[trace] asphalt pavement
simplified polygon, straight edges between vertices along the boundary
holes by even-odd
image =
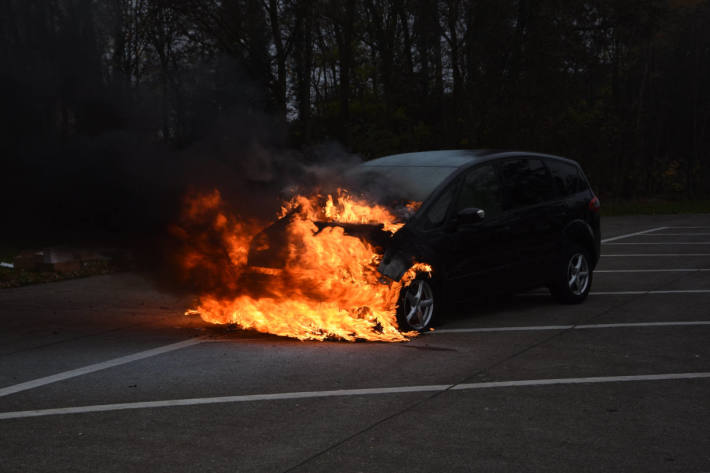
[[[710,472],[710,214],[699,215],[616,217],[603,219],[602,255],[588,300],[579,306],[558,305],[545,291],[532,291],[502,301],[467,305],[435,330],[406,343],[305,342],[207,325],[182,313],[191,300],[159,292],[140,275],[125,273],[0,290],[0,472],[222,472],[539,472]]]

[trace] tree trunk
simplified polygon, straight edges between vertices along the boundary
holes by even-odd
[[[352,66],[352,45],[353,37],[355,0],[346,0],[341,22],[336,21],[336,38],[339,54],[340,78],[339,90],[340,108],[340,130],[341,138],[347,147],[350,140],[349,134],[350,112],[349,108],[350,102],[350,74]]]
[[[462,96],[460,70],[459,65],[459,42],[457,28],[457,23],[459,15],[459,0],[453,0],[449,2],[448,19],[449,40],[451,64],[453,83],[453,94],[452,115],[453,129],[456,139],[460,140],[460,125],[463,120],[462,113],[462,105],[464,101]]]
[[[277,77],[275,84],[274,94],[277,106],[285,118],[287,101],[286,94],[287,85],[286,78],[286,54],[283,40],[281,32],[281,28],[277,0],[269,0],[267,7],[271,25],[273,39],[276,51]]]
[[[313,17],[312,6],[310,0],[300,0],[298,4],[297,11],[294,46],[296,55],[297,103],[299,119],[301,126],[302,140],[305,144],[310,143],[311,135],[311,85],[312,59],[312,39]]]

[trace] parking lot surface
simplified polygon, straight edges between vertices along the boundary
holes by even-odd
[[[557,305],[544,290],[531,291],[506,300],[464,306],[434,331],[403,344],[306,342],[247,332],[231,332],[182,315],[191,300],[156,291],[142,276],[124,273],[0,291],[0,472],[148,471],[153,472],[222,471],[326,472],[415,471],[489,472],[574,471],[710,472],[710,215],[602,218],[602,255],[588,300],[579,306]]]

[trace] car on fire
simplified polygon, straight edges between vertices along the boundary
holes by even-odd
[[[475,150],[443,150],[392,155],[362,163],[346,173],[347,189],[354,189],[391,208],[402,209],[404,225],[393,233],[383,231],[381,225],[315,222],[319,229],[335,225],[344,227],[347,233],[367,240],[383,251],[378,273],[392,280],[398,281],[416,261],[431,265],[431,274],[423,273],[401,290],[397,316],[400,329],[427,331],[453,302],[484,294],[516,292],[546,286],[558,301],[571,304],[583,302],[591,289],[593,271],[600,257],[600,204],[579,164],[570,159],[531,152]],[[278,241],[288,220],[287,215],[254,237],[248,256],[248,264],[257,267],[276,267],[285,256],[272,251],[285,245],[263,243]]]

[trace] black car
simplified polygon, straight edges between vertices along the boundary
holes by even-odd
[[[357,227],[349,230],[377,242],[385,251],[378,271],[388,278],[399,280],[415,261],[429,263],[433,269],[431,277],[423,273],[400,293],[398,318],[401,329],[427,330],[450,302],[480,294],[509,293],[546,285],[555,298],[564,303],[581,303],[589,293],[593,271],[600,256],[600,229],[599,202],[581,168],[575,161],[555,156],[527,152],[450,150],[392,155],[364,163],[347,173],[350,183],[384,202],[421,201],[421,206],[394,235],[385,237],[380,233]],[[253,250],[248,258],[258,263],[259,255]]]

